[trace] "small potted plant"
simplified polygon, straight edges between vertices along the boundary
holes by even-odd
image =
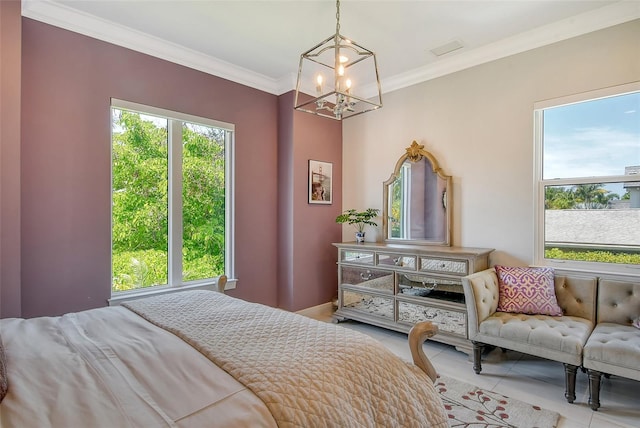
[[[369,208],[364,211],[357,211],[354,209],[350,209],[345,211],[336,217],[336,223],[346,223],[352,225],[356,228],[356,242],[360,243],[364,242],[365,236],[364,229],[366,225],[377,226],[376,222],[371,220],[377,216],[380,210],[378,209]]]

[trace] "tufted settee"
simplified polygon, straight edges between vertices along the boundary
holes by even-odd
[[[619,281],[601,278],[598,284],[597,323],[584,348],[583,355],[583,366],[588,370],[590,391],[589,403],[592,409],[597,410],[600,406],[599,395],[602,374],[610,374],[640,381],[640,330],[632,325],[632,320],[640,315],[640,282]]]
[[[577,369],[582,366],[583,348],[595,326],[596,316],[596,297],[597,277],[562,274],[556,273],[554,279],[557,302],[563,312],[563,316],[534,315],[500,312],[496,311],[499,299],[499,287],[498,278],[494,267],[462,278],[468,315],[468,329],[469,337],[473,344],[473,369],[478,374],[482,371],[481,360],[483,346],[490,345],[520,352],[563,363],[565,368],[565,397],[571,404],[575,399],[575,382]]]

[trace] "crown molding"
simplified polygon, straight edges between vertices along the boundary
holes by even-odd
[[[472,67],[478,65],[537,48],[640,18],[640,0],[624,0],[613,4],[561,20],[472,50],[462,52],[419,68],[383,79],[383,92],[387,93]]]
[[[294,73],[289,73],[279,79],[274,79],[182,46],[77,10],[56,2],[36,0],[22,0],[22,15],[29,18],[172,62],[276,95],[280,95],[295,89],[296,78]],[[383,93],[387,93],[475,66],[529,50],[640,18],[640,0],[623,0],[616,3],[540,27],[497,42],[467,51],[461,51],[451,56],[442,58],[435,62],[407,72],[385,78],[383,82]]]
[[[115,23],[77,10],[56,2],[33,0],[22,0],[22,15],[29,18],[146,54],[194,69],[263,91],[277,95],[280,89],[278,80],[266,76],[201,53],[185,47]]]
[[[297,79],[297,72],[290,72],[283,76],[278,80],[277,89],[276,95],[280,95],[285,93],[296,89]],[[312,92],[307,92],[310,93]]]

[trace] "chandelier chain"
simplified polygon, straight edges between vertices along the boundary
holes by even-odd
[[[339,34],[340,26],[340,0],[337,0],[336,3],[336,33]]]

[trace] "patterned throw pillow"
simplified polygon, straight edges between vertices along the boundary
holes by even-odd
[[[561,316],[562,311],[557,302],[554,283],[554,268],[540,267],[508,267],[496,265],[495,269],[499,280],[499,299],[497,311],[515,313]]]

